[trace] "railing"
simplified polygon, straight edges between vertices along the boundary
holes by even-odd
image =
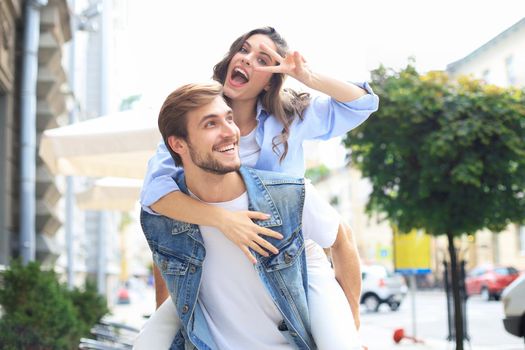
[[[91,334],[95,339],[86,338],[82,338],[79,345],[79,349],[86,350],[123,350],[132,349],[134,339],[138,334],[140,330],[125,324],[118,323],[102,320],[91,329]]]

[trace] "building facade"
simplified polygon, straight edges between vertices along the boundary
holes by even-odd
[[[483,80],[487,83],[505,87],[513,86],[520,88],[525,87],[525,17],[515,24],[463,58],[447,66],[447,72],[453,78],[457,78],[463,75],[469,75]],[[494,264],[511,265],[525,271],[525,226],[509,225],[505,231],[499,233],[495,233],[485,230],[465,238],[463,244],[469,247],[466,252],[469,268],[482,264]]]
[[[447,71],[451,77],[456,78],[462,75],[471,75],[477,78],[485,80],[487,83],[502,86],[525,86],[525,52],[525,17],[515,24],[460,60],[447,65]]]
[[[19,256],[19,221],[21,208],[19,208],[20,150],[21,119],[20,114],[20,87],[24,33],[23,11],[25,2],[21,0],[5,0],[0,3],[0,178],[0,264],[5,265],[13,258]],[[36,95],[37,101],[36,120],[37,142],[43,130],[57,126],[57,120],[66,113],[66,97],[61,89],[66,82],[66,75],[62,62],[63,46],[71,37],[69,10],[65,0],[50,0],[40,11],[40,31],[38,47],[38,71]],[[60,252],[55,237],[62,224],[57,211],[57,204],[61,196],[54,179],[37,154],[35,158],[36,168],[36,257],[45,264],[53,265]]]

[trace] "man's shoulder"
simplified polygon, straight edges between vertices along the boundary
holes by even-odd
[[[245,180],[249,177],[253,179],[259,180],[265,185],[279,185],[283,184],[298,185],[304,185],[304,178],[298,177],[291,175],[270,171],[265,170],[261,170],[249,167],[242,166],[240,170],[241,174]]]

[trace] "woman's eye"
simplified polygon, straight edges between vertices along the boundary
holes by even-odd
[[[258,63],[262,65],[267,66],[268,64],[266,60],[262,58],[258,58]]]
[[[240,47],[242,48],[238,51],[242,53],[246,53],[249,51],[244,47]]]

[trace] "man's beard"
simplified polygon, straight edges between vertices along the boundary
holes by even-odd
[[[238,171],[240,167],[240,162],[239,164],[227,166],[222,164],[217,160],[212,157],[213,156],[209,154],[202,156],[195,151],[194,150],[190,143],[189,145],[189,151],[190,157],[194,164],[203,170],[215,174],[220,175],[229,174],[227,173]]]

